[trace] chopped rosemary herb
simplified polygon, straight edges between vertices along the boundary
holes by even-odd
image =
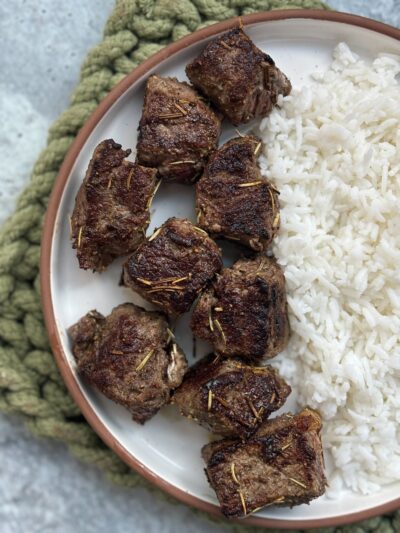
[[[139,364],[136,368],[137,373],[138,372],[141,371],[146,364],[150,358],[154,353],[155,350],[154,349],[150,351]]]
[[[187,115],[187,111],[182,107],[179,104],[175,103],[174,102],[174,106],[184,115]]]
[[[175,286],[172,285],[168,286],[162,286],[154,287],[148,291],[148,293],[159,292],[163,291],[168,292],[172,292],[185,290],[185,287]]]
[[[278,212],[275,217],[274,221],[273,222],[273,226],[274,228],[278,226],[279,225],[280,217],[280,213]]]
[[[126,186],[129,191],[131,186],[131,181],[135,170],[136,169],[132,168],[129,173],[127,179],[127,181]]]
[[[83,231],[83,227],[82,225],[79,229],[77,243],[77,248],[79,249],[81,245],[82,235]]]
[[[167,328],[168,337],[167,339],[167,343],[168,345],[171,340],[175,340],[175,336],[171,329]]]
[[[262,420],[260,416],[260,414],[256,409],[251,399],[250,398],[246,398],[248,402],[250,408],[256,419],[256,420],[260,421]]]
[[[298,485],[305,489],[307,489],[307,486],[303,483],[296,479],[292,478],[289,477],[288,479]]]
[[[233,48],[226,43],[227,42],[222,41],[220,42],[221,46],[223,46],[225,48],[230,50],[231,49]]]
[[[214,399],[217,401],[223,406],[228,409],[230,408],[228,403],[224,400],[221,398],[214,395]]]
[[[217,363],[220,358],[220,354],[217,354],[213,361],[212,360],[212,364],[213,364]]]
[[[156,185],[153,192],[150,197],[147,203],[146,209],[150,209],[152,202],[161,184],[161,180],[159,180]]]
[[[260,272],[264,267],[265,263],[264,258],[262,258],[256,272],[256,274]]]
[[[218,319],[216,319],[215,318],[214,323],[218,329],[222,337],[224,344],[226,344],[226,337],[221,325]]]
[[[235,470],[235,463],[232,462],[231,465],[231,474],[233,479],[236,484],[240,485],[240,483],[238,479],[237,478]]]
[[[264,372],[268,370],[268,368],[267,367],[259,366],[250,367],[252,368],[250,369],[254,372]]]
[[[156,238],[159,234],[161,232],[162,228],[161,227],[159,228],[149,237],[148,241],[150,242]]]
[[[204,230],[196,226],[194,226],[193,229],[199,233],[203,234],[207,236],[208,236],[208,233]]]
[[[245,516],[246,514],[247,516],[247,512],[246,503],[244,497],[244,496],[241,490],[239,490],[239,493],[243,510]]]
[[[209,325],[209,329],[210,327],[211,332],[214,332],[214,327],[212,317],[212,313],[211,308],[208,313]]]
[[[144,279],[139,277],[137,277],[136,280],[146,285],[151,286],[154,284],[149,280]]]
[[[170,163],[170,166],[174,165],[187,164],[194,164],[197,162],[193,160],[178,160],[180,161],[175,161]]]
[[[173,278],[169,281],[172,281],[172,284],[175,284],[186,280],[191,276],[184,276],[184,277],[173,279]]]
[[[242,183],[237,186],[242,188],[246,187],[250,187],[259,185],[263,183],[261,180],[258,180],[258,181]]]
[[[284,497],[280,497],[276,499],[269,503],[264,506],[264,507],[268,507],[279,503],[283,503],[285,499]]]
[[[262,144],[263,143],[259,142],[256,147],[254,151],[254,152],[255,157],[258,153],[262,145]]]
[[[208,411],[210,411],[212,407],[213,397],[213,393],[211,389],[209,389],[208,394],[208,402],[207,407]]]
[[[270,195],[271,199],[272,210],[272,214],[276,213],[275,212],[275,203],[274,196],[272,192],[271,188],[269,188],[268,191]]]
[[[172,113],[167,113],[158,115],[158,118],[163,119],[169,119],[182,118],[184,115],[181,113],[174,113],[170,112]]]

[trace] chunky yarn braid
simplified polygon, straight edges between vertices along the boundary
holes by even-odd
[[[0,410],[6,413],[20,414],[34,435],[64,441],[71,452],[82,461],[95,465],[113,482],[125,486],[149,485],[106,447],[88,426],[63,384],[52,356],[44,327],[39,294],[38,268],[43,217],[54,180],[65,155],[77,132],[102,99],[121,79],[141,62],[173,40],[178,39],[199,28],[230,17],[258,11],[285,8],[327,8],[321,1],[314,0],[118,0],[105,28],[104,39],[89,53],[82,66],[80,82],[72,96],[70,107],[57,119],[50,129],[46,148],[39,157],[33,169],[31,182],[18,199],[16,210],[0,230]],[[359,524],[353,531],[400,531],[400,514],[389,517],[382,517]],[[252,528],[233,525],[232,529],[243,532]]]

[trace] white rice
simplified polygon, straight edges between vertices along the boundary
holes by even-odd
[[[335,498],[345,486],[356,492],[369,493],[383,485],[400,479],[400,144],[400,86],[396,77],[400,71],[400,57],[380,54],[372,64],[365,63],[342,42],[333,52],[334,59],[329,71],[314,76],[314,82],[279,102],[282,106],[261,122],[260,131],[265,144],[261,165],[264,174],[276,183],[281,192],[281,230],[272,249],[285,270],[292,335],[288,348],[277,360],[277,364],[298,395],[299,403],[319,409],[324,419],[324,446],[333,466],[329,476],[330,487],[328,495]]]

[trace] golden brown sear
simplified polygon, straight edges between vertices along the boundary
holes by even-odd
[[[175,317],[189,310],[192,304],[200,292],[211,280],[222,267],[221,251],[205,231],[199,228],[186,219],[170,218],[144,242],[128,260],[124,265],[123,280],[126,286],[130,287],[144,298],[162,309],[170,316]]]
[[[216,492],[223,514],[229,518],[244,517],[267,506],[292,506],[308,502],[324,494],[327,483],[324,472],[324,461],[320,433],[322,426],[320,415],[316,411],[306,408],[297,415],[286,414],[263,423],[252,437],[244,442],[228,439],[211,443],[203,447],[202,453],[206,464],[206,472],[210,485]]]
[[[284,274],[274,258],[260,255],[252,259],[242,259],[236,262],[232,268],[224,268],[212,284],[211,288],[203,292],[193,312],[191,323],[192,330],[195,335],[210,342],[217,354],[230,357],[235,356],[254,362],[273,357],[283,350],[288,342],[289,332]]]
[[[143,111],[139,126],[139,134],[137,148],[137,160],[139,164],[157,168],[160,177],[167,181],[172,181],[187,184],[192,183],[200,174],[211,151],[217,147],[221,127],[220,120],[217,116],[206,104],[189,84],[179,81],[175,78],[165,78],[155,75],[148,77],[146,88]]]
[[[130,303],[125,303],[114,308],[110,315],[105,317],[96,311],[89,312],[74,325],[68,329],[72,344],[72,351],[77,362],[78,372],[108,398],[128,409],[135,421],[142,424],[156,414],[161,407],[169,401],[171,391],[180,385],[187,367],[185,355],[172,339],[165,316],[159,312],[149,311]]]
[[[199,225],[213,236],[222,237],[240,242],[256,251],[263,251],[267,249],[279,228],[280,222],[278,192],[271,182],[263,177],[257,164],[257,159],[261,149],[261,141],[255,136],[244,136],[230,140],[212,154],[205,168],[204,173],[196,185],[196,204]]]
[[[199,55],[186,68],[186,73],[191,82],[235,125],[243,124],[255,118],[263,117],[269,114],[277,102],[278,95],[288,95],[291,90],[291,85],[288,79],[276,66],[272,58],[258,49],[241,28],[236,28],[212,40]]]
[[[133,252],[143,240],[149,221],[149,208],[156,185],[157,170],[140,166],[124,159],[130,154],[131,150],[125,150],[111,138],[100,143],[95,149],[83,182],[78,192],[71,220],[71,227],[73,246],[76,250],[80,268],[102,271],[117,257]]]
[[[253,434],[266,419],[283,405],[292,390],[271,366],[255,367],[247,365],[239,359],[229,359],[211,354],[199,361],[189,369],[180,387],[176,389],[171,399],[171,403],[176,404],[182,415],[194,420],[211,431],[220,435],[241,438],[246,438]]]

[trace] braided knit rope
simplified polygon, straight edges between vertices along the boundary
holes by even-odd
[[[103,470],[107,478],[120,485],[131,487],[141,485],[150,486],[105,446],[87,424],[65,387],[53,359],[44,327],[39,292],[38,268],[43,217],[57,172],[70,145],[80,128],[106,94],[126,75],[140,63],[172,40],[176,40],[200,28],[231,17],[258,11],[282,8],[328,8],[321,2],[313,0],[118,0],[106,25],[103,41],[89,53],[82,66],[80,82],[72,97],[70,106],[55,122],[50,129],[47,146],[38,159],[33,169],[31,182],[19,197],[16,210],[0,230],[0,411],[22,415],[28,427],[35,436],[51,438],[64,441],[72,453],[83,462],[94,465]],[[339,530],[356,532],[375,531],[380,533],[400,531],[400,512],[389,517],[381,517]],[[233,530],[244,532],[254,528],[233,525]]]

